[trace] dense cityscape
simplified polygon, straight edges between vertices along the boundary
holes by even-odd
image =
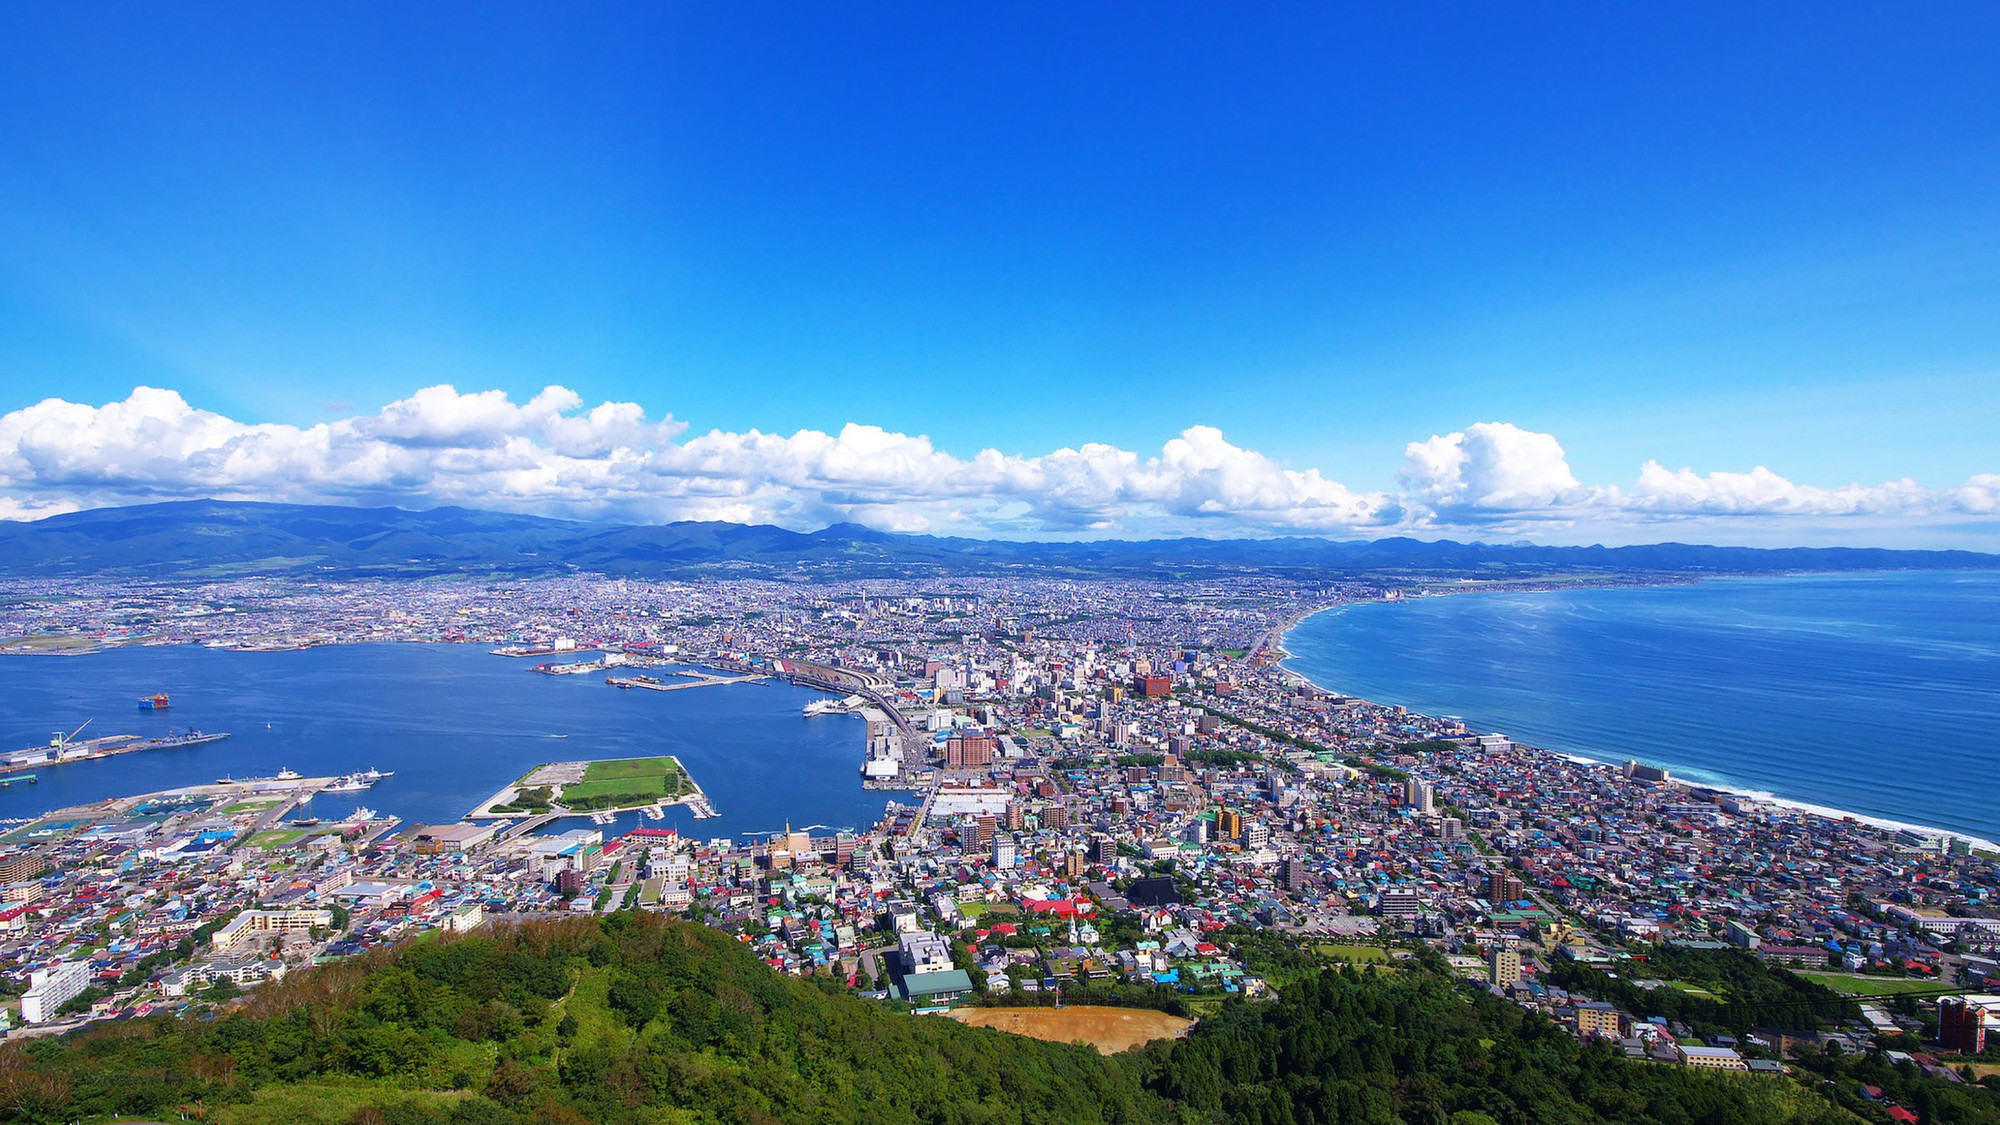
[[[1184,1027],[1220,1002],[1269,1000],[1274,987],[1257,952],[1273,936],[1328,963],[1385,968],[1432,949],[1466,982],[1641,1061],[1781,1076],[1799,1052],[1879,1056],[1950,1083],[1967,1079],[2000,1015],[2000,858],[1957,835],[1881,827],[1686,783],[1647,763],[1588,763],[1315,686],[1283,668],[1282,633],[1307,613],[1348,602],[1437,592],[1397,581],[1308,583],[1286,578],[1131,582],[1048,578],[657,583],[578,576],[497,581],[232,581],[186,585],[10,580],[0,587],[0,651],[78,661],[119,645],[202,645],[258,650],[379,642],[484,644],[525,674],[689,666],[722,673],[709,691],[743,675],[777,676],[827,691],[821,710],[860,714],[854,783],[917,792],[864,832],[711,840],[650,827],[611,837],[570,817],[405,824],[387,807],[328,823],[300,816],[300,804],[338,779],[279,777],[189,786],[56,811],[10,828],[0,858],[8,905],[0,917],[12,1036],[217,1005],[288,973],[430,932],[466,933],[491,921],[635,911],[677,913],[740,936],[775,972],[835,980],[862,996],[919,1013],[1097,1000],[1171,1011]],[[1792,1006],[1722,1002],[1717,966],[1789,982]],[[101,769],[52,746],[37,769]]]

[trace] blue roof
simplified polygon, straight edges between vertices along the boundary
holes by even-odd
[[[973,986],[969,974],[961,968],[936,972],[911,974],[903,980],[905,995],[913,1000],[922,997],[928,997],[946,993],[970,991]]]

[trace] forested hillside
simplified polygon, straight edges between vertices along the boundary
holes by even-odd
[[[1721,1076],[1632,1063],[1603,1048],[1585,1048],[1544,1020],[1469,992],[1427,962],[1392,973],[1308,969],[1287,975],[1277,1003],[1233,1004],[1185,1038],[1116,1057],[882,1009],[831,984],[776,975],[729,936],[695,924],[624,912],[604,918],[542,922],[456,940],[432,940],[291,976],[214,1019],[154,1019],[111,1025],[72,1038],[0,1045],[0,1121],[53,1122],[125,1114],[234,1123],[787,1122],[1325,1122],[1427,1125],[1556,1125],[1604,1121],[1779,1125],[1861,1121],[1790,1079]]]

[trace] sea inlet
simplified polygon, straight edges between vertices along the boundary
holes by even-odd
[[[862,789],[858,772],[864,756],[863,720],[853,716],[802,717],[803,706],[823,694],[774,680],[669,692],[617,691],[599,675],[546,676],[532,672],[532,661],[492,656],[484,645],[363,644],[280,652],[228,652],[189,646],[128,648],[77,656],[0,656],[0,751],[36,746],[91,719],[82,737],[123,733],[153,736],[191,728],[231,733],[223,742],[36,768],[36,782],[0,788],[0,818],[28,818],[50,809],[232,777],[269,776],[286,767],[308,776],[332,776],[374,768],[395,773],[369,791],[315,797],[309,814],[333,820],[362,804],[410,822],[455,822],[501,787],[543,762],[669,755],[679,758],[715,806],[717,817],[696,820],[686,806],[670,806],[661,821],[625,813],[603,829],[610,835],[641,826],[675,829],[691,836],[751,838],[792,826],[817,830],[862,828],[877,821],[887,801],[909,795]],[[138,700],[164,691],[172,697],[169,710],[141,711]]]

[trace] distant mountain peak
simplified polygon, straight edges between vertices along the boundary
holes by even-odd
[[[595,524],[453,506],[423,510],[197,499],[74,512],[30,522],[0,522],[0,575],[143,575],[162,578],[301,573],[332,575],[515,574],[582,571],[634,577],[676,577],[814,568],[831,576],[892,576],[949,573],[1018,573],[1023,566],[1070,574],[1144,576],[1260,572],[1319,578],[1363,575],[1573,572],[1685,574],[1908,568],[2000,568],[2000,556],[1960,551],[1897,551],[1867,548],[1754,549],[1669,543],[1631,547],[1499,545],[1393,537],[1370,541],[1309,538],[1114,540],[1071,542],[1019,542],[899,534],[843,522],[808,534],[773,526],[698,520],[652,525]]]

